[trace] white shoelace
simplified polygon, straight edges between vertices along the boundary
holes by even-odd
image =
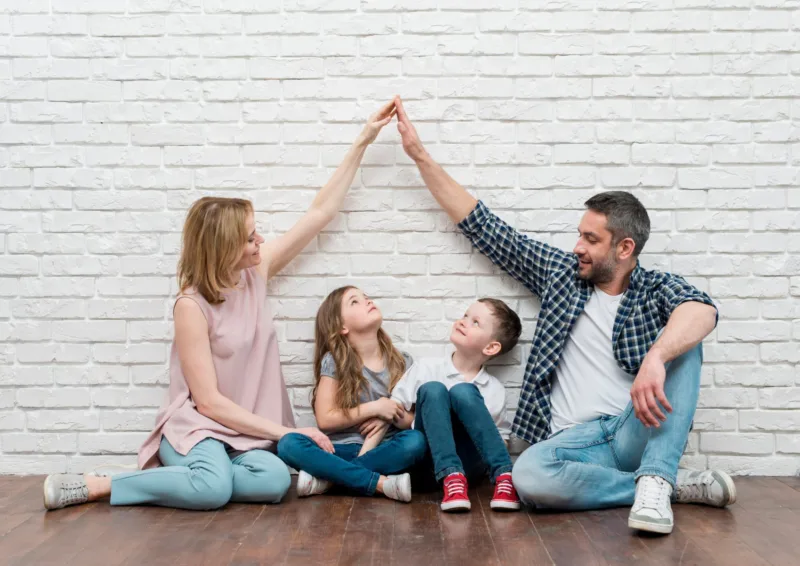
[[[62,484],[60,494],[61,503],[64,505],[69,505],[77,503],[82,503],[88,500],[88,486],[83,482],[73,482],[66,484]]]
[[[455,478],[445,483],[445,487],[446,497],[450,498],[458,494],[464,494],[466,490],[464,481],[460,478]]]
[[[684,502],[703,501],[709,497],[708,488],[713,482],[712,476],[704,477],[700,476],[691,478],[692,481],[679,485],[677,492],[677,501]]]
[[[643,476],[639,481],[639,489],[637,493],[634,510],[637,511],[646,508],[660,510],[664,509],[667,505],[669,501],[669,486],[663,478]]]
[[[499,480],[496,485],[496,492],[499,494],[511,496],[513,492],[513,483],[509,480]]]

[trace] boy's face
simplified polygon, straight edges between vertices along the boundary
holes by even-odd
[[[499,344],[494,338],[494,330],[495,322],[493,313],[487,304],[475,301],[467,310],[462,318],[454,322],[450,337],[450,341],[460,350],[465,353],[474,354],[481,352],[488,356],[496,354],[499,349]]]

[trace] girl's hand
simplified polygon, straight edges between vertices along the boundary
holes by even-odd
[[[330,453],[334,453],[334,448],[329,438],[317,428],[313,427],[308,427],[304,428],[299,428],[294,430],[294,432],[307,436],[326,452]]]
[[[396,112],[395,103],[394,98],[375,113],[369,117],[367,123],[362,131],[359,135],[356,143],[359,145],[370,145],[376,138],[381,129],[389,123]]]
[[[394,401],[387,397],[383,397],[373,402],[374,404],[375,417],[387,422],[391,422],[398,418],[402,418],[405,412],[403,408]]]
[[[379,432],[381,429],[388,430],[389,424],[381,419],[379,418],[371,418],[361,424],[359,428],[359,431],[362,436],[366,438]]]

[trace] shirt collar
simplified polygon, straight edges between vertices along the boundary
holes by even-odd
[[[446,357],[446,366],[445,368],[447,377],[452,379],[458,377],[463,380],[463,376],[454,365],[452,359],[454,352],[450,352]],[[484,385],[488,383],[489,379],[489,375],[484,365],[483,365],[478,373],[471,382],[477,385]]]

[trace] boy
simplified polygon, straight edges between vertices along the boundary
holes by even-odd
[[[454,323],[450,337],[455,350],[451,356],[417,359],[392,391],[392,398],[408,411],[416,404],[414,428],[424,433],[429,444],[436,481],[443,480],[444,496],[441,505],[443,511],[468,511],[471,507],[469,498],[467,476],[480,479],[488,470],[495,487],[490,506],[496,510],[517,510],[521,506],[511,479],[512,463],[505,443],[511,431],[506,416],[506,392],[503,384],[486,370],[485,362],[512,349],[521,335],[521,323],[518,315],[501,300],[484,298],[472,304],[461,319]]]

